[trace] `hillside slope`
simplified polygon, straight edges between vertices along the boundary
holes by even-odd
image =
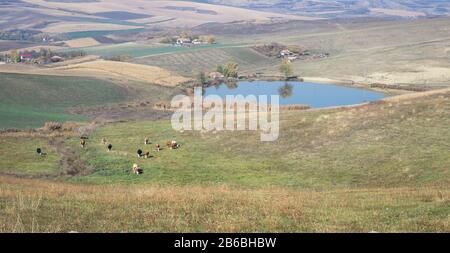
[[[352,17],[385,16],[409,18],[414,17],[448,15],[450,11],[450,4],[448,1],[432,0],[361,0],[350,1],[346,0],[326,1],[312,0],[263,0],[259,1],[243,0],[193,0],[199,2],[205,2],[247,8],[251,9],[273,11],[285,13],[294,13],[308,15],[321,16],[331,18],[337,17],[341,18],[346,17]]]
[[[68,113],[67,109],[80,106],[85,107],[119,102],[127,99],[129,93],[125,89],[106,81],[90,78],[81,77],[33,75],[28,75],[8,73],[0,73],[0,88],[2,91],[0,95],[0,129],[17,129],[42,127],[46,121],[59,121],[82,120],[86,118]]]
[[[444,93],[418,98],[406,96],[403,100],[379,102],[359,107],[329,110],[317,110],[301,112],[283,112],[281,116],[279,140],[261,144],[258,132],[239,131],[231,132],[206,133],[190,132],[181,133],[175,132],[167,121],[122,123],[109,125],[96,131],[92,137],[93,143],[88,152],[82,152],[82,157],[98,169],[91,176],[76,178],[77,181],[90,182],[132,182],[185,185],[197,185],[224,184],[248,187],[268,187],[273,186],[303,188],[330,189],[346,187],[383,187],[414,186],[441,183],[449,184],[450,175],[450,158],[448,154],[450,139],[450,89]],[[135,157],[136,149],[143,148],[140,144],[145,135],[150,137],[154,143],[164,144],[167,140],[176,139],[182,146],[181,150],[152,153],[155,157],[146,161]],[[138,178],[129,177],[121,171],[137,161],[146,172]],[[114,152],[108,152],[100,144],[100,140],[105,137],[117,146]],[[72,143],[77,146],[77,140]]]
[[[278,232],[446,232],[450,231],[449,209],[450,147],[450,90],[403,96],[363,106],[302,112],[290,112],[282,115],[280,140],[273,143],[260,144],[258,134],[240,132],[211,134],[203,133],[174,133],[167,122],[123,122],[98,129],[90,138],[86,149],[80,151],[78,138],[66,140],[67,147],[79,154],[88,165],[96,168],[93,174],[73,176],[70,183],[33,179],[18,179],[11,176],[17,175],[41,178],[36,170],[44,172],[43,164],[49,164],[50,170],[45,173],[58,175],[61,171],[52,171],[57,156],[49,148],[50,158],[31,157],[36,145],[46,146],[41,137],[10,135],[0,136],[2,143],[18,143],[10,149],[3,149],[0,155],[0,173],[10,176],[0,176],[0,204],[6,208],[0,209],[0,232],[64,232],[76,230],[82,232]],[[181,149],[152,152],[153,157],[147,160],[135,158],[135,150],[140,147],[144,136],[148,136],[155,144],[175,137],[181,145]],[[144,174],[137,176],[129,173],[129,167],[136,162],[144,169]],[[115,148],[109,153],[99,141],[105,136]],[[23,169],[16,171],[9,169],[12,164]],[[22,159],[20,154],[30,153],[30,157]]]

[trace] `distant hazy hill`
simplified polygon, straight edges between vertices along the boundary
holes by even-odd
[[[193,0],[199,2],[205,2],[215,4],[220,4],[253,9],[302,14],[309,14],[327,17],[371,16],[387,16],[408,17],[431,16],[441,16],[450,14],[450,0],[319,0],[229,0]]]
[[[238,21],[259,22],[270,22],[274,20],[311,20],[315,17],[303,17],[299,15],[288,15],[277,12],[251,10],[247,8],[238,8],[231,6],[214,5],[187,1],[170,1],[114,0],[0,0],[0,29],[17,29],[38,30],[48,33],[55,33],[122,30],[144,29],[155,26],[174,27],[193,27],[210,22],[221,23],[226,23]]]

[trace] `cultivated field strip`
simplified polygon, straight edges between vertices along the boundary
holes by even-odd
[[[143,58],[135,59],[136,64],[137,63],[161,67],[176,72],[180,74],[189,76],[192,75],[193,71],[213,71],[219,65],[223,65],[230,61],[236,62],[239,66],[241,73],[248,73],[271,67],[278,64],[278,61],[265,56],[249,48],[241,47],[237,47],[235,48],[211,49],[205,50],[163,55],[152,56]]]

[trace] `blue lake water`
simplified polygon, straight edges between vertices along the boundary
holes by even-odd
[[[256,81],[252,82],[238,82],[235,86],[231,85],[223,84],[206,88],[204,92],[204,96],[211,95],[218,95],[223,98],[227,95],[254,95],[257,97],[260,95],[280,95],[279,100],[281,105],[285,105],[302,104],[311,106],[313,108],[319,108],[357,104],[367,102],[379,100],[385,97],[384,93],[364,89],[347,87],[335,85],[310,83],[305,82],[261,81]]]

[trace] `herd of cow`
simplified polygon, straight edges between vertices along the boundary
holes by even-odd
[[[139,158],[147,158],[145,159],[151,158],[150,153],[151,152],[144,152],[140,149],[138,149],[136,153]],[[177,149],[181,146],[174,140],[170,141],[169,140],[166,144],[169,149]],[[143,170],[135,163],[132,167],[132,173],[138,175],[143,173]],[[102,138],[101,143],[101,144],[106,146],[109,153],[111,151],[113,147],[112,144],[108,142],[106,138]],[[81,148],[85,148],[87,144],[87,137],[81,137],[80,140],[80,144]],[[41,148],[37,148],[36,152],[40,156],[44,156],[46,155],[42,150]],[[144,144],[146,145],[150,145],[152,144],[149,139],[150,138],[145,138],[144,140]],[[155,150],[160,152],[161,148],[160,144],[155,144]]]

